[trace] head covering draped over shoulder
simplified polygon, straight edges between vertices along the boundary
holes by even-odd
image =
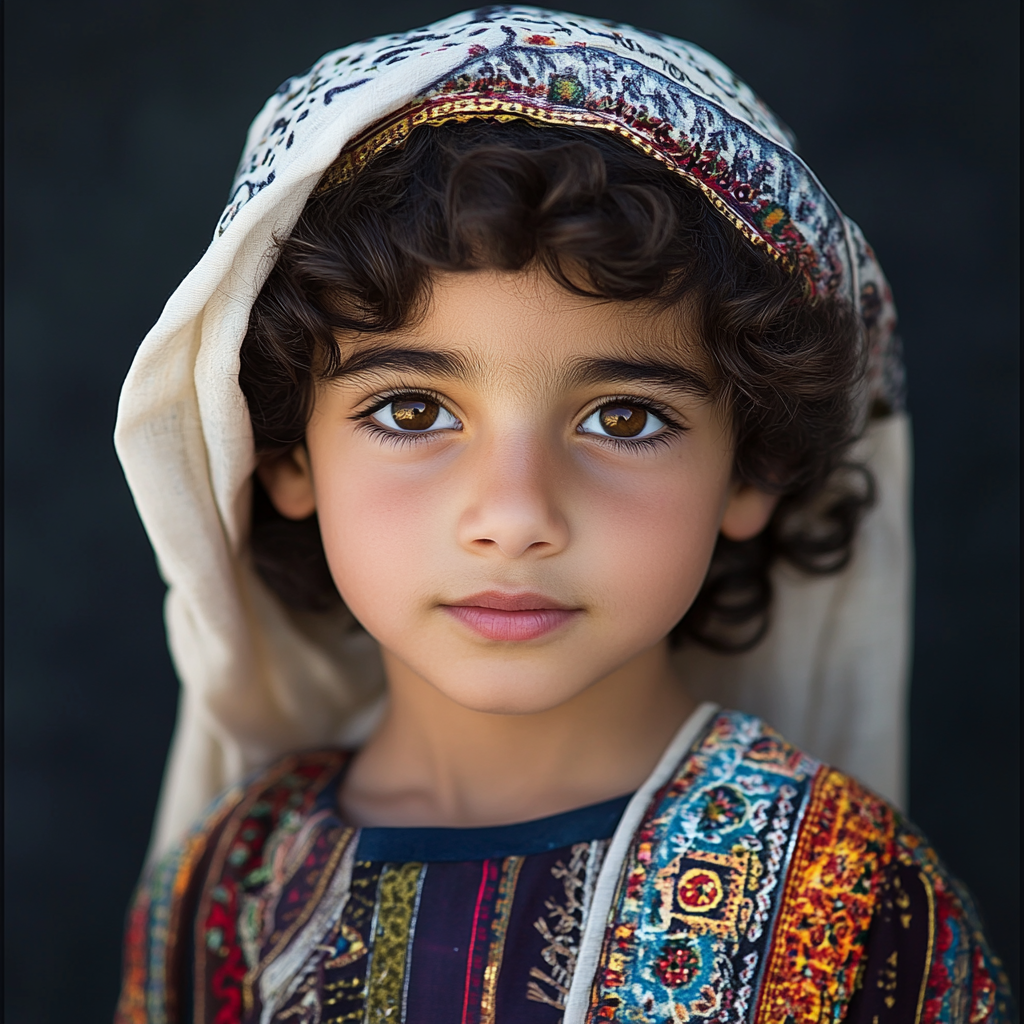
[[[891,296],[874,254],[795,152],[793,136],[735,74],[693,44],[617,24],[527,7],[490,7],[457,15],[420,30],[355,44],[325,55],[310,70],[283,83],[253,122],[232,191],[210,247],[171,298],[139,350],[122,391],[116,433],[117,451],[169,589],[165,606],[169,643],[184,688],[154,836],[154,854],[172,844],[220,790],[287,750],[359,741],[379,711],[384,679],[375,643],[337,617],[288,611],[255,574],[246,545],[255,457],[251,424],[238,382],[239,352],[251,307],[271,267],[273,238],[289,234],[312,192],[343,182],[373,155],[402,141],[416,125],[477,117],[518,118],[614,133],[681,174],[748,240],[805,278],[811,294],[844,297],[862,312],[869,373],[858,400],[865,428],[857,453],[875,474],[880,500],[864,522],[850,566],[836,576],[810,579],[779,567],[772,628],[757,649],[738,656],[686,649],[677,656],[693,692],[765,718],[801,747],[851,773],[898,803],[902,796],[909,605],[908,430],[900,403],[901,377]],[[869,422],[868,410],[881,406],[890,414]]]

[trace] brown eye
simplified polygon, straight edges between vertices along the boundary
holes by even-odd
[[[600,424],[609,435],[617,437],[635,437],[642,432],[647,423],[648,413],[640,407],[620,404],[613,404],[602,407],[598,410]]]
[[[612,401],[594,410],[577,429],[580,433],[609,438],[629,440],[640,440],[663,432],[668,425],[663,419],[641,405],[622,401]]]
[[[396,398],[388,402],[371,415],[376,422],[392,431],[407,433],[430,433],[448,430],[462,430],[461,422],[444,406],[427,396],[412,395],[408,397]]]
[[[416,398],[399,401],[395,401],[390,404],[391,413],[396,425],[404,430],[417,431],[425,430],[434,425],[438,417],[440,410],[439,404],[428,399]]]

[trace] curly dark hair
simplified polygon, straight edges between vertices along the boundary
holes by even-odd
[[[747,241],[688,181],[623,140],[597,131],[479,120],[414,128],[403,146],[377,155],[350,182],[310,198],[290,236],[276,242],[276,261],[252,309],[241,352],[240,385],[248,403],[259,458],[273,458],[303,442],[317,382],[338,373],[342,359],[336,332],[382,333],[397,330],[417,315],[435,272],[488,268],[515,271],[538,265],[570,292],[614,300],[638,300],[695,310],[716,396],[732,417],[737,478],[782,497],[765,531],[747,542],[719,538],[705,582],[689,611],[672,632],[673,643],[689,638],[719,650],[742,651],[756,644],[767,628],[772,591],[769,569],[780,558],[814,575],[837,571],[848,563],[858,521],[874,498],[870,474],[845,460],[856,430],[852,395],[863,368],[859,318],[844,301],[809,297],[805,280]],[[325,611],[341,601],[327,566],[315,514],[302,522],[281,517],[256,479],[250,544],[256,569],[287,606]]]

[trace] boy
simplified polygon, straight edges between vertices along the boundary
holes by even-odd
[[[257,120],[217,239],[146,341],[125,387],[118,448],[170,585],[167,628],[187,693],[161,810],[158,852],[131,913],[121,1020],[311,1021],[1004,1020],[1007,998],[966,896],[946,875],[920,837],[881,797],[792,747],[759,720],[694,699],[701,679],[672,653],[696,644],[734,653],[754,648],[769,629],[777,562],[820,575],[844,570],[882,465],[852,466],[848,454],[869,416],[891,414],[899,401],[891,300],[874,256],[792,151],[791,140],[740,81],[689,44],[536,9],[485,8],[421,31],[340,50],[282,88]],[[185,838],[199,800],[232,783]],[[860,599],[851,587],[837,632]]]

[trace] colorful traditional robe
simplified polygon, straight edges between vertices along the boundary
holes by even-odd
[[[797,751],[756,718],[723,711],[713,717],[648,804],[619,865],[604,862],[627,797],[534,822],[489,829],[354,829],[341,820],[336,792],[349,755],[336,749],[289,756],[255,779],[224,794],[185,842],[144,878],[129,914],[124,981],[117,1024],[407,1022],[411,1024],[555,1024],[575,1004],[581,1021],[678,1022],[973,1022],[1010,1020],[1006,980],[985,942],[969,897],[948,875],[921,835],[885,802],[842,774]],[[614,891],[607,919],[590,921],[589,912],[602,878]],[[588,929],[600,954],[585,968],[580,953]]]

